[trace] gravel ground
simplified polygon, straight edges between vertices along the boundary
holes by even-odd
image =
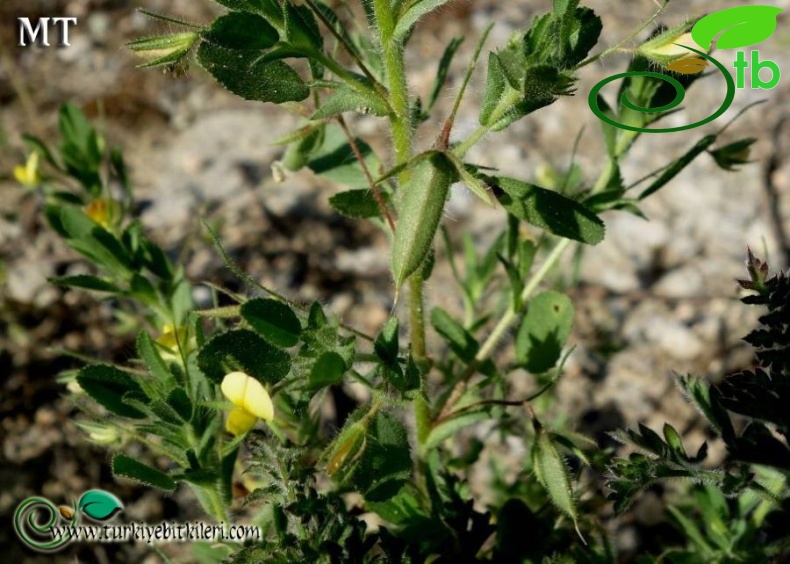
[[[151,522],[166,518],[184,518],[195,509],[184,494],[166,497],[112,482],[105,452],[90,446],[74,424],[74,412],[54,378],[59,371],[76,366],[54,350],[62,347],[105,360],[128,358],[131,336],[106,333],[112,312],[92,298],[47,286],[46,278],[66,272],[75,257],[41,225],[39,202],[1,176],[22,158],[20,134],[30,130],[46,138],[54,132],[57,106],[72,100],[101,121],[108,138],[126,151],[139,196],[148,203],[142,221],[171,249],[187,240],[194,249],[187,269],[191,278],[239,288],[200,234],[199,217],[222,218],[224,243],[251,275],[299,300],[320,299],[349,323],[374,333],[393,307],[385,240],[375,229],[336,217],[325,202],[334,189],[306,172],[289,176],[285,183],[276,183],[269,171],[283,150],[268,143],[294,126],[295,119],[273,107],[241,101],[222,90],[196,67],[180,78],[137,69],[123,42],[162,29],[133,10],[140,6],[204,21],[219,10],[213,3],[190,0],[4,0],[0,7],[0,143],[0,373],[4,378],[0,402],[2,450],[0,469],[0,545],[10,549],[10,562],[54,560],[23,553],[11,530],[10,517],[19,501],[35,493],[57,500],[94,487],[110,487],[127,505],[127,512]],[[785,79],[774,91],[740,90],[728,117],[756,99],[768,102],[747,114],[727,133],[727,140],[754,135],[753,164],[726,175],[709,159],[701,159],[643,207],[650,221],[623,214],[606,214],[607,239],[582,257],[579,286],[571,292],[578,311],[573,343],[577,346],[558,389],[558,411],[571,415],[580,431],[599,436],[619,425],[674,423],[694,440],[705,438],[692,410],[674,389],[672,372],[690,372],[717,378],[750,362],[750,352],[739,340],[755,322],[755,314],[738,302],[734,279],[743,275],[746,245],[770,257],[775,268],[788,266],[790,225],[789,82]],[[585,103],[589,87],[625,64],[624,59],[585,69],[578,93],[478,145],[468,158],[525,179],[538,176],[542,166],[567,167],[575,136],[585,127],[577,156],[592,182],[600,155],[597,121]],[[546,1],[478,2],[460,0],[420,25],[408,62],[417,94],[427,94],[436,71],[431,62],[453,35],[476,37],[491,18],[498,20],[488,45],[500,44],[550,3]],[[22,49],[15,47],[13,20],[19,16],[67,15],[81,18],[68,49]],[[680,154],[713,126],[699,131],[646,136],[622,171],[631,180]],[[479,206],[465,191],[457,191],[444,221],[453,233],[469,232],[482,246],[502,228],[502,213]],[[611,2],[587,1],[604,19],[604,43],[613,43],[655,7],[649,0]],[[661,499],[652,494],[640,502],[631,522],[619,524],[618,540],[623,548],[638,546],[640,534],[660,520]],[[141,548],[109,546],[63,552],[62,561],[109,562],[158,561]],[[790,69],[790,31],[781,22],[776,36],[759,49],[762,57]],[[722,87],[714,77],[697,92],[691,109],[673,118],[684,124],[701,108],[717,107]],[[461,305],[444,291],[449,271],[441,265],[428,288],[428,303],[459,311]],[[387,145],[378,121],[360,118],[350,123],[377,148]],[[673,2],[667,21],[711,8],[711,1]],[[468,133],[475,125],[474,101],[478,87],[460,114],[457,135]],[[467,41],[450,73],[455,87],[474,41]],[[519,449],[484,454],[518,460]],[[487,476],[482,469],[474,475],[482,492]],[[439,102],[444,111],[453,103],[449,94]],[[717,1],[715,9],[743,4]]]

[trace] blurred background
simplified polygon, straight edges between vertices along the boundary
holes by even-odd
[[[378,331],[393,305],[386,240],[374,227],[336,216],[326,202],[335,189],[306,171],[276,182],[270,169],[284,150],[269,143],[297,125],[296,118],[273,106],[246,102],[224,91],[196,65],[182,76],[135,68],[139,62],[123,45],[134,38],[175,29],[136,12],[139,6],[201,23],[222,9],[208,0],[3,0],[0,4],[0,444],[0,543],[11,562],[158,562],[161,557],[142,546],[74,546],[53,557],[26,552],[13,534],[10,517],[24,498],[39,494],[61,504],[89,488],[106,488],[124,501],[128,518],[152,522],[199,517],[200,512],[187,493],[166,496],[112,480],[106,451],[91,446],[74,421],[77,413],[56,381],[57,373],[81,364],[62,355],[63,348],[99,360],[123,362],[134,354],[134,334],[115,322],[110,306],[87,294],[48,286],[46,278],[78,271],[81,263],[43,223],[40,197],[16,185],[10,171],[25,160],[22,132],[55,140],[58,106],[73,101],[94,119],[110,144],[122,148],[129,164],[144,224],[167,249],[186,257],[188,277],[242,291],[205,238],[199,219],[220,220],[224,245],[249,274],[297,300],[320,300],[345,321],[370,332]],[[739,340],[753,325],[756,313],[740,304],[734,278],[743,277],[747,245],[776,268],[787,268],[790,257],[790,75],[772,90],[738,90],[735,105],[716,123],[699,130],[643,137],[622,170],[630,182],[685,152],[708,131],[715,131],[746,104],[765,99],[728,130],[724,143],[755,136],[750,163],[732,174],[721,171],[710,157],[703,156],[643,208],[650,221],[624,214],[606,214],[607,239],[581,257],[580,282],[571,292],[578,314],[572,342],[577,346],[558,389],[558,404],[577,430],[607,442],[605,431],[642,422],[655,428],[666,420],[698,443],[706,437],[693,412],[674,388],[672,371],[718,377],[748,365],[752,352]],[[567,169],[575,139],[582,129],[577,159],[592,181],[602,154],[599,123],[585,102],[591,85],[626,67],[625,55],[583,70],[578,93],[486,140],[469,153],[469,160],[533,182]],[[451,37],[467,36],[449,79],[455,89],[478,35],[491,19],[497,22],[487,47],[500,45],[551,5],[550,0],[458,0],[419,25],[407,56],[414,92],[424,96],[431,89],[438,57]],[[647,493],[627,518],[612,525],[612,535],[625,554],[648,545],[664,524],[661,488]],[[456,192],[444,220],[452,233],[469,233],[480,246],[491,241],[501,228],[505,215],[478,204],[468,193]],[[586,1],[604,20],[603,46],[622,39],[657,8],[652,0]],[[78,17],[69,48],[17,47],[17,17]],[[674,126],[695,121],[721,103],[724,81],[713,76],[694,87],[688,110],[668,119]],[[782,14],[776,34],[760,46],[760,59],[771,59],[790,74],[790,21]],[[678,24],[684,17],[744,4],[738,1],[674,1],[661,22]],[[457,312],[447,270],[441,266],[427,288],[429,303]],[[473,131],[485,72],[478,71],[458,123],[457,136]],[[351,119],[353,130],[381,151],[388,142],[378,120]],[[482,456],[518,465],[518,455],[492,450]],[[433,141],[436,121],[425,124],[424,147]],[[445,116],[453,98],[449,92],[441,101],[438,116]],[[720,60],[730,65],[735,55],[721,52]],[[788,10],[790,1],[771,3]]]

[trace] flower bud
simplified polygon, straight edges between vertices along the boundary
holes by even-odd
[[[191,32],[180,33],[144,38],[128,43],[127,46],[147,62],[140,66],[147,67],[168,66],[176,64],[184,58],[195,43],[199,37],[199,33]]]
[[[329,447],[325,454],[327,475],[341,483],[351,476],[356,467],[356,464],[366,449],[366,438],[367,432],[366,419],[353,424],[342,432]]]
[[[651,61],[665,67],[683,58],[698,56],[693,52],[683,46],[690,47],[704,52],[706,50],[692,39],[691,29],[696,21],[691,21],[672,28],[656,36],[637,48],[636,52]]]
[[[197,341],[194,332],[190,333],[187,326],[181,325],[176,330],[173,325],[168,323],[163,326],[161,335],[156,339],[156,343],[162,346],[160,353],[163,359],[167,362],[179,362],[181,353],[179,347],[183,348],[183,352],[186,356],[197,348]]]
[[[108,230],[119,221],[121,212],[119,204],[114,200],[103,198],[98,198],[88,203],[85,208],[85,213],[94,221],[103,227]]]
[[[121,436],[118,430],[114,427],[109,426],[102,423],[90,421],[80,421],[75,424],[88,433],[90,440],[96,444],[103,445],[108,445],[119,444],[121,441]]]
[[[750,150],[751,145],[757,140],[753,138],[747,138],[732,143],[710,152],[718,166],[727,171],[733,171],[735,166],[742,165],[749,162]]]

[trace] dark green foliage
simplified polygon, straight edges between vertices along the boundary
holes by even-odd
[[[291,365],[291,358],[286,352],[270,344],[255,333],[248,330],[240,329],[220,334],[211,339],[201,350],[198,356],[198,365],[207,378],[215,383],[219,384],[227,373],[235,371],[242,371],[258,379],[263,383],[273,384],[279,381],[289,372]]]
[[[516,359],[529,371],[535,374],[540,374],[553,368],[560,359],[562,350],[573,326],[574,314],[573,304],[568,297],[557,292],[549,291],[536,296],[528,305],[527,311],[516,339]]]
[[[260,53],[248,50],[234,50],[207,42],[203,42],[198,49],[198,59],[203,67],[210,73],[227,89],[245,99],[265,102],[282,103],[290,101],[301,101],[308,97],[309,90],[295,70],[279,60],[272,61],[262,58]]]
[[[229,560],[234,563],[249,563],[266,562],[288,564],[295,562],[361,562],[375,542],[375,537],[364,538],[365,524],[347,510],[344,502],[336,493],[320,494],[316,489],[314,469],[303,457],[302,451],[298,448],[279,445],[261,433],[254,433],[248,444],[252,455],[248,472],[264,481],[265,486],[252,492],[246,501],[247,504],[263,503],[270,508],[268,533],[260,543],[237,552]]]
[[[579,7],[579,0],[555,0],[552,12],[535,18],[530,29],[519,39],[514,40],[504,49],[489,55],[487,83],[480,114],[480,123],[496,130],[503,129],[517,120],[543,107],[551,104],[560,96],[573,95],[576,78],[573,67],[581,62],[596,44],[602,28],[600,20],[590,8]]]
[[[495,194],[507,211],[514,216],[559,236],[594,245],[603,240],[605,233],[605,227],[602,221],[584,205],[556,192],[514,179],[502,177],[491,177],[486,180],[495,190]]]
[[[722,468],[709,468],[703,465],[707,455],[707,446],[704,442],[695,456],[687,455],[679,435],[670,425],[665,426],[663,439],[641,424],[639,432],[618,433],[617,438],[636,446],[642,452],[633,454],[627,459],[616,459],[610,464],[607,482],[616,511],[622,512],[640,491],[658,480],[669,478],[686,478],[706,485],[707,503],[721,494],[730,498],[749,490],[773,504],[777,502],[775,494],[757,475],[760,467],[772,468],[785,474],[790,468],[790,450],[787,439],[790,428],[786,407],[790,404],[790,378],[788,318],[788,304],[790,300],[790,280],[786,272],[768,277],[768,265],[753,256],[750,251],[747,263],[750,279],[740,281],[741,286],[756,293],[741,299],[745,303],[767,307],[767,313],[759,318],[760,326],[745,338],[755,349],[757,368],[727,375],[721,384],[713,387],[696,378],[680,378],[680,385],[724,441],[729,454]],[[748,546],[733,524],[729,530],[708,527],[704,534],[681,512],[673,510],[673,516],[692,542],[697,553],[707,554],[705,561],[725,561],[723,554],[730,554],[736,544],[753,554],[746,559],[778,553],[782,546],[781,542],[775,545]],[[735,430],[731,413],[746,417],[746,425],[739,431]],[[755,535],[762,524],[762,518],[751,525]]]
[[[301,324],[295,313],[288,305],[274,299],[254,299],[246,302],[241,308],[241,314],[254,330],[270,343],[278,347],[287,348],[297,345],[302,329]]]
[[[114,476],[130,479],[145,485],[168,491],[174,491],[176,486],[175,481],[165,473],[144,464],[133,458],[118,453],[113,459],[112,464],[112,471]]]
[[[146,400],[145,395],[140,385],[127,373],[109,365],[92,365],[82,369],[77,377],[77,381],[83,390],[98,403],[115,415],[136,419],[144,418],[145,414],[138,409],[128,404],[127,400],[131,399]]]

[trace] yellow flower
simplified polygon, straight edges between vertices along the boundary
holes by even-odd
[[[106,229],[109,229],[111,225],[115,223],[120,214],[120,208],[117,202],[110,199],[101,198],[90,201],[86,206],[85,211],[86,215]]]
[[[682,46],[688,46],[704,52],[704,48],[696,43],[693,39],[691,33],[684,33],[684,34],[659,46],[656,46],[649,50],[649,54],[656,58],[670,58],[674,60],[686,57],[696,57],[695,53]]]
[[[16,180],[26,187],[35,187],[41,183],[41,177],[38,170],[39,156],[37,152],[32,152],[28,157],[25,165],[19,165],[14,168],[13,173]]]
[[[163,326],[161,335],[156,339],[156,343],[160,345],[163,349],[160,353],[164,360],[170,362],[177,361],[181,358],[181,354],[179,350],[179,343],[184,349],[184,354],[187,355],[197,347],[197,342],[194,334],[188,337],[188,328],[182,325],[176,330],[173,325],[168,323]]]
[[[274,420],[274,407],[271,399],[267,391],[259,381],[243,372],[231,372],[225,376],[221,384],[221,389],[226,398],[235,406],[229,413],[226,423],[226,430],[234,435],[241,435],[252,429],[259,418],[267,422]]]

